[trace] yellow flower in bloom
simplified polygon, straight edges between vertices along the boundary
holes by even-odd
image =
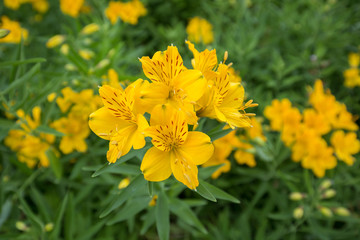
[[[8,8],[15,10],[17,10],[20,6],[20,5],[26,1],[27,0],[4,0],[4,5]]]
[[[197,165],[203,164],[212,156],[214,149],[209,136],[201,132],[192,131],[188,133],[188,126],[183,112],[176,110],[169,105],[159,105],[152,110],[150,124],[152,125],[146,130],[146,134],[152,138],[152,142],[154,146],[147,151],[143,159],[141,166],[141,170],[144,174],[144,178],[149,181],[162,181],[170,177],[172,172],[174,177],[191,189],[195,189],[199,185],[198,178],[198,170]]]
[[[85,0],[60,0],[60,8],[63,13],[68,15],[72,17],[76,17],[78,16],[81,9],[83,5]]]
[[[239,74],[234,68],[230,67],[229,66],[228,71],[230,75],[230,82],[237,83],[241,83],[242,80]]]
[[[251,122],[249,116],[253,115],[245,112],[246,108],[258,106],[257,104],[253,104],[251,100],[244,104],[244,89],[240,83],[230,83],[229,79],[228,66],[224,64],[219,64],[217,72],[209,71],[204,74],[208,82],[208,86],[204,95],[198,102],[200,108],[197,112],[198,116],[205,117],[215,118],[222,122],[228,123],[231,128],[240,127],[251,127]]]
[[[117,88],[121,88],[121,87],[118,76],[117,72],[113,69],[112,68],[108,70],[108,75],[104,77],[106,79],[101,83],[104,85],[110,85],[112,87]]]
[[[133,25],[134,25],[138,23],[138,18],[146,15],[147,11],[143,4],[138,0],[132,0],[128,2],[124,2],[110,1],[108,8],[105,11],[106,17],[109,18],[110,22],[114,25],[119,17],[122,21],[132,24]]]
[[[33,9],[35,9],[37,12],[42,13],[46,13],[48,11],[49,7],[49,2],[48,4],[47,0],[33,0],[29,1],[31,2]]]
[[[204,44],[208,44],[212,43],[214,39],[213,35],[212,26],[208,21],[199,17],[195,17],[191,19],[190,20],[186,29],[186,31],[188,35],[189,40],[194,42],[197,43],[203,42]]]
[[[56,35],[52,37],[47,41],[46,46],[48,48],[52,48],[56,47],[60,45],[65,41],[66,37],[63,35]]]
[[[55,121],[50,125],[56,130],[65,134],[61,139],[60,144],[60,149],[64,154],[68,154],[76,150],[80,152],[84,152],[88,149],[85,140],[89,135],[90,131],[86,123],[83,119],[77,117],[72,114],[69,114],[68,117],[64,117]]]
[[[343,74],[345,79],[345,86],[349,88],[353,88],[357,86],[360,86],[360,78],[359,69],[357,68],[348,68],[350,69],[346,69]]]
[[[38,161],[40,166],[49,167],[49,160],[46,154],[46,152],[50,150],[52,144],[55,140],[55,136],[49,134],[41,133],[37,136],[33,135],[32,132],[34,130],[40,125],[40,119],[41,111],[40,107],[36,107],[32,109],[32,113],[33,117],[25,114],[23,110],[18,110],[17,114],[19,118],[19,122],[22,129],[20,130],[10,130],[7,137],[5,139],[5,145],[9,146],[11,149],[17,153],[18,160],[27,164],[31,169],[35,166]]]
[[[252,117],[251,119],[251,123],[252,127],[250,128],[246,128],[246,132],[248,137],[251,139],[255,139],[257,138],[263,140],[261,141],[266,141],[266,137],[264,136],[262,127],[261,122],[259,118]]]
[[[74,92],[70,87],[66,87],[61,90],[63,97],[59,97],[56,99],[56,103],[57,103],[60,109],[63,113],[68,111],[69,109],[75,101],[77,96],[76,92]]]
[[[2,38],[0,38],[0,44],[1,42],[6,43],[20,43],[21,39],[22,39],[26,40],[28,36],[28,31],[25,29],[21,28],[20,24],[19,23],[15,21],[11,21],[7,16],[2,16],[1,19],[1,28],[5,29],[10,30],[10,32],[6,37]]]
[[[283,124],[283,116],[290,108],[291,110],[291,102],[287,99],[285,98],[280,101],[277,99],[272,100],[271,106],[267,106],[264,111],[264,115],[270,120],[270,126],[272,130],[278,131],[282,130]]]
[[[304,123],[307,128],[312,129],[317,133],[320,135],[323,135],[327,133],[331,130],[331,127],[324,115],[318,113],[313,109],[305,109],[303,113],[304,117]]]
[[[194,58],[192,61],[192,65],[194,69],[201,71],[205,78],[205,74],[214,69],[217,64],[217,62],[216,49],[211,50],[205,49],[204,51],[200,52],[195,48],[194,44],[193,44],[189,41],[185,41],[189,48],[192,52],[194,56]]]
[[[124,91],[105,85],[100,88],[99,92],[103,102],[104,106],[90,115],[89,121],[89,125],[92,131],[100,137],[109,141],[109,150],[107,153],[107,160],[111,163],[115,163],[117,159],[126,154],[130,151],[131,147],[135,149],[142,149],[145,145],[145,138],[143,134],[144,130],[148,127],[148,123],[142,114],[137,114],[134,108],[134,91],[130,86]]]
[[[151,60],[149,57],[143,57],[140,59],[144,73],[152,82],[147,89],[143,91],[141,98],[153,105],[168,103],[175,108],[184,112],[188,123],[193,125],[197,123],[197,118],[193,104],[203,95],[206,85],[206,81],[199,70],[192,70],[186,69],[183,65],[183,61],[176,46],[169,46],[166,51],[162,52],[158,51],[154,55]]]
[[[331,139],[331,143],[334,148],[337,158],[343,161],[348,165],[353,165],[355,158],[352,156],[360,151],[360,142],[357,138],[357,136],[355,132],[350,132],[346,134],[342,131],[337,131],[332,134]]]
[[[331,169],[335,168],[337,164],[336,159],[333,155],[333,150],[332,148],[327,146],[327,144],[325,140],[321,138],[313,138],[315,139],[310,139],[311,143],[308,147],[308,153],[303,159],[301,163],[304,168],[311,169],[316,176],[322,178],[325,174],[325,170]]]
[[[88,35],[89,35],[95,32],[99,31],[100,27],[99,25],[95,23],[92,23],[87,25],[81,30],[81,34]]]
[[[241,138],[238,145],[237,144],[238,150],[235,151],[234,157],[238,164],[245,164],[249,166],[250,167],[255,167],[256,165],[255,157],[254,156],[249,150],[253,149],[253,146],[245,141],[247,141],[243,138]]]

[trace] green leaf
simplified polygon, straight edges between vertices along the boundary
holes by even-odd
[[[42,232],[44,228],[44,224],[42,220],[36,215],[33,213],[31,209],[26,202],[22,197],[19,197],[20,204],[19,208],[22,209],[26,216],[32,221],[34,225],[38,225],[40,233],[41,232]]]
[[[51,169],[52,169],[54,173],[58,180],[59,179],[62,177],[63,172],[63,168],[61,163],[59,159],[55,154],[53,149],[49,148],[46,152],[47,157],[49,158]]]
[[[49,134],[60,137],[64,136],[66,135],[56,130],[44,125],[42,125],[38,127],[37,126],[36,131],[38,131],[44,133]]]
[[[120,211],[118,211],[114,217],[109,220],[106,225],[112,225],[119,222],[126,220],[135,215],[144,209],[148,206],[150,200],[148,196],[139,198],[135,199],[132,199],[128,201],[127,202]]]
[[[174,198],[172,198],[170,204],[170,210],[181,219],[188,224],[195,227],[199,229],[202,233],[207,234],[207,231],[203,225],[197,217],[186,203],[178,199]]]
[[[122,164],[118,165],[115,165],[115,166],[111,168],[107,168],[101,173],[107,173],[120,174],[133,175],[137,175],[141,173],[140,169],[138,165],[128,164]],[[84,167],[83,169],[85,170],[89,169],[93,170],[90,168]],[[96,177],[94,172],[94,175],[93,173],[92,177]]]
[[[138,157],[141,161],[143,154],[149,149],[151,145],[151,142],[150,144],[148,143],[144,148],[137,150],[132,150],[127,154],[124,156],[123,156],[113,164],[106,163],[106,164],[97,170],[95,172],[92,176],[92,177],[96,177],[106,172],[110,172],[113,171],[109,169],[113,168],[117,168],[115,167],[133,158],[134,157]],[[141,159],[140,158],[141,156]]]
[[[151,197],[152,199],[153,195],[154,182],[148,181],[147,184],[148,182],[147,186],[148,184],[148,192],[150,197]]]
[[[140,187],[145,186],[146,182],[144,179],[142,174],[139,174],[136,178],[131,181],[127,188],[123,189],[119,196],[118,195],[111,204],[100,214],[100,218],[102,218],[106,216],[114,210],[119,207],[127,200],[133,196],[138,190]]]
[[[230,201],[234,203],[240,203],[240,201],[236,198],[220,189],[204,181],[200,180],[200,184],[207,188],[208,191],[215,197],[221,199]]]
[[[223,129],[212,132],[209,132],[208,134],[212,141],[213,141],[220,138],[225,136],[232,131],[234,130],[230,128],[228,129],[224,129],[223,131]]]
[[[155,207],[150,207],[148,211],[144,218],[144,221],[140,231],[140,235],[144,235],[148,230],[155,222]]]
[[[202,179],[208,179],[213,173],[224,165],[225,164],[220,164],[218,165],[206,167],[203,167],[199,168],[199,178]]]
[[[0,219],[0,230],[1,228],[1,227],[5,222],[9,216],[11,212],[12,207],[12,203],[11,198],[8,198],[2,206],[1,208]]]
[[[203,197],[211,201],[216,202],[218,201],[216,199],[212,194],[203,183],[204,182],[200,181],[199,185],[196,190],[196,192],[202,196]]]
[[[158,234],[160,240],[168,240],[170,235],[170,223],[169,208],[168,201],[167,197],[164,192],[161,192],[158,197],[157,202],[155,208],[156,225]]]
[[[26,74],[12,82],[8,87],[3,90],[0,94],[3,95],[7,93],[13,89],[17,87],[30,79],[36,74],[37,74],[40,69],[40,63],[38,63],[30,69]]]
[[[57,213],[57,216],[54,224],[54,228],[52,232],[51,233],[51,237],[54,239],[59,239],[59,236],[61,228],[61,223],[63,219],[64,213],[68,203],[69,194],[67,193],[63,199],[62,203]]]
[[[46,62],[46,59],[44,58],[33,58],[29,59],[23,60],[12,61],[8,61],[0,63],[0,67],[10,66],[14,66],[19,65],[31,63],[37,63]]]

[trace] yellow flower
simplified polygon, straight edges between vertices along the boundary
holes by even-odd
[[[280,101],[277,99],[272,100],[271,106],[267,106],[264,111],[264,115],[270,120],[270,126],[272,130],[278,131],[282,130],[284,117],[283,116],[290,108],[291,110],[291,102],[287,99],[285,98]]]
[[[192,65],[194,69],[201,71],[205,78],[205,74],[210,71],[214,69],[217,64],[216,48],[210,51],[211,50],[206,49],[200,53],[190,41],[185,41],[189,48],[192,52],[194,56],[194,58],[192,61]]]
[[[311,169],[316,176],[322,178],[325,174],[325,170],[335,168],[337,164],[336,158],[333,155],[333,150],[332,148],[327,146],[327,144],[325,140],[319,137],[312,139],[308,139],[311,143],[307,146],[308,153],[302,160],[302,165],[304,168]]]
[[[110,85],[112,87],[117,88],[121,88],[120,82],[119,81],[117,72],[113,69],[112,68],[108,70],[108,74],[106,78],[105,76],[105,80],[101,83],[104,85]]]
[[[130,86],[130,90],[126,89],[124,91],[105,85],[100,88],[99,92],[103,102],[104,106],[90,115],[89,124],[92,131],[100,137],[109,141],[109,150],[107,153],[107,160],[111,163],[115,163],[117,159],[126,154],[130,151],[131,147],[135,149],[142,149],[145,145],[145,138],[143,134],[144,130],[148,127],[148,123],[142,114],[137,114],[134,110],[134,95]]]
[[[1,42],[6,43],[20,43],[21,39],[22,39],[26,40],[28,36],[28,31],[25,29],[21,28],[20,24],[19,23],[15,21],[11,21],[7,16],[2,16],[1,19],[1,28],[9,30],[10,32],[6,37],[2,38],[0,38],[0,44]]]
[[[305,109],[303,113],[304,117],[304,123],[307,128],[312,129],[317,133],[320,135],[323,135],[327,133],[331,130],[331,127],[324,115],[318,113],[313,109]]]
[[[138,23],[138,18],[146,15],[147,11],[143,4],[138,0],[131,0],[131,1],[123,3],[123,2],[110,1],[108,8],[105,11],[106,17],[109,18],[110,22],[114,25],[119,17],[122,21],[132,24],[133,25],[134,25]]]
[[[81,34],[88,35],[93,34],[91,33],[97,32],[100,28],[100,26],[99,25],[95,23],[92,23],[87,25],[81,30]]]
[[[60,8],[63,13],[75,18],[76,17],[78,16],[81,9],[83,5],[85,0],[60,0]]]
[[[354,68],[357,68],[359,66],[360,60],[360,55],[357,53],[350,53],[348,57],[349,65]]]
[[[53,102],[57,95],[54,91],[53,93],[52,93],[47,96],[47,100],[50,102]]]
[[[351,69],[346,69],[343,74],[345,79],[345,86],[349,88],[353,88],[357,86],[360,86],[360,80],[359,69],[357,68],[349,68]]]
[[[348,165],[353,165],[355,158],[352,156],[360,151],[360,142],[357,138],[357,136],[355,132],[350,132],[346,134],[342,131],[337,131],[332,134],[330,142],[334,148],[337,158],[343,161]]]
[[[64,117],[59,119],[53,122],[51,125],[56,130],[65,134],[61,139],[60,144],[60,149],[64,154],[68,154],[76,150],[80,152],[84,152],[88,149],[85,140],[89,135],[90,131],[84,120],[73,115],[74,114],[69,114],[68,118]]]
[[[151,126],[145,133],[152,138],[152,142],[154,146],[147,151],[143,159],[141,166],[141,170],[144,174],[144,178],[149,181],[162,181],[170,177],[172,172],[174,177],[191,189],[195,189],[199,185],[198,178],[198,170],[197,165],[203,164],[212,156],[214,149],[209,136],[201,132],[192,131],[188,133],[188,126],[183,112],[176,110],[169,105],[159,105],[152,110],[150,122]]]
[[[234,68],[230,67],[228,69],[230,76],[230,82],[237,83],[241,83],[242,80],[239,74]]]
[[[228,66],[224,64],[219,64],[217,72],[209,71],[204,74],[208,82],[208,86],[206,92],[198,102],[200,107],[197,112],[198,116],[205,117],[215,118],[222,122],[228,123],[231,128],[240,127],[250,127],[251,123],[249,116],[253,115],[245,112],[246,108],[258,106],[257,104],[253,104],[251,100],[244,104],[244,89],[240,83],[230,83],[228,71]]]
[[[199,17],[195,17],[191,19],[190,20],[186,29],[187,35],[188,33],[189,40],[194,42],[197,43],[203,42],[205,44],[209,44],[213,42],[214,38],[212,29],[212,25],[206,20]]]
[[[48,11],[49,7],[49,2],[48,4],[47,0],[31,0],[31,2],[33,9],[35,9],[37,12],[42,13],[46,13]]]
[[[248,137],[251,139],[255,139],[257,138],[263,140],[261,141],[266,141],[266,137],[264,136],[262,127],[261,122],[259,118],[252,117],[251,119],[251,123],[252,127],[251,128],[247,128],[245,129]]]
[[[237,145],[238,150],[235,151],[234,157],[238,164],[245,164],[249,166],[250,167],[255,167],[256,165],[255,156],[249,151],[253,149],[253,146],[249,143],[247,143],[245,138],[244,137],[240,137],[240,140],[238,144]]]
[[[153,107],[158,104],[163,104],[168,103],[177,109],[180,109],[186,113],[186,118],[188,123],[193,125],[197,123],[197,118],[193,104],[203,95],[206,85],[206,81],[199,70],[188,70],[183,65],[183,61],[176,46],[169,46],[165,52],[157,51],[151,60],[149,57],[143,57],[140,59],[144,73],[152,82],[143,92],[141,98],[145,101],[149,102]]]
[[[66,37],[63,35],[56,35],[52,37],[47,41],[46,46],[48,48],[52,48],[56,47],[60,45],[65,41]]]

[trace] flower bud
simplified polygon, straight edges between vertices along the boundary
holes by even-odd
[[[331,218],[333,215],[332,211],[330,211],[332,210],[326,207],[319,207],[319,209],[322,215],[326,217]]]
[[[29,227],[24,223],[25,222],[17,221],[15,225],[18,230],[23,231],[28,231],[29,229]]]
[[[45,226],[45,231],[48,232],[52,231],[54,227],[54,224],[52,223],[47,223]]]
[[[66,36],[60,35],[56,35],[52,37],[47,41],[46,46],[48,48],[53,48],[57,46],[58,46],[64,42],[66,38],[64,37]]]
[[[0,39],[6,37],[10,32],[10,30],[6,29],[0,29]]]
[[[66,70],[69,71],[76,71],[77,69],[77,67],[75,65],[71,64],[66,64],[65,67]]]
[[[293,213],[293,217],[296,219],[300,219],[302,218],[304,214],[304,210],[303,207],[298,207],[294,209]]]
[[[156,195],[155,194],[149,203],[149,206],[155,206],[156,204],[156,203],[158,196]]]
[[[95,68],[97,69],[101,69],[105,67],[110,64],[110,60],[108,59],[104,59],[102,60],[97,64]]]
[[[64,55],[66,55],[64,56],[68,55],[69,51],[69,45],[67,44],[63,44],[60,48],[60,52]]]
[[[335,214],[339,215],[340,216],[350,216],[350,214],[351,214],[349,210],[343,207],[339,207],[334,209]]]
[[[328,199],[334,197],[336,195],[336,191],[333,189],[327,189],[322,195],[321,197],[324,199]]]
[[[87,25],[81,30],[81,34],[88,35],[98,31],[100,29],[99,25],[95,23],[92,23]]]
[[[319,187],[320,190],[324,190],[329,188],[332,184],[332,181],[328,179],[327,179],[323,181],[322,182]]]
[[[293,192],[289,195],[289,199],[293,201],[297,201],[301,200],[306,197],[306,195],[302,193],[298,192]]]
[[[79,52],[78,52],[81,57],[86,60],[88,60],[95,56],[94,52],[90,51],[92,50],[82,49],[84,50],[79,50]]]
[[[130,183],[130,179],[128,178],[123,178],[125,179],[121,180],[118,186],[118,189],[122,189],[126,188],[129,184]]]
[[[47,100],[50,102],[53,102],[54,98],[55,100],[56,94],[54,91],[53,93],[52,93],[47,96]]]

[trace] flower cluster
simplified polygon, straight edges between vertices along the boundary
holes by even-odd
[[[20,162],[26,163],[29,168],[33,168],[38,163],[39,166],[48,167],[50,162],[47,153],[49,151],[53,151],[51,145],[55,140],[55,136],[50,134],[43,133],[35,131],[41,124],[41,108],[37,106],[32,109],[32,117],[25,114],[23,110],[19,110],[15,113],[19,119],[17,122],[21,129],[10,130],[7,137],[5,139],[5,144],[13,151],[17,153],[17,157]]]
[[[254,146],[252,142],[262,142],[266,141],[266,137],[264,136],[261,124],[257,118],[251,118],[252,126],[251,128],[245,128],[243,133],[236,134],[235,130],[231,132],[222,138],[218,139],[213,142],[214,148],[214,153],[212,157],[206,162],[202,166],[206,167],[224,164],[219,168],[212,174],[212,178],[218,178],[222,172],[223,173],[228,172],[231,168],[231,163],[229,159],[231,153],[235,150],[234,157],[238,164],[245,164],[250,167],[255,167],[256,163],[254,153]]]
[[[292,160],[296,162],[300,162],[304,168],[311,169],[317,177],[323,177],[325,174],[325,170],[335,168],[337,164],[336,157],[347,164],[352,165],[354,161],[353,155],[360,151],[360,141],[356,139],[356,135],[354,131],[358,130],[358,127],[354,121],[352,114],[348,112],[345,105],[337,101],[329,90],[324,91],[322,80],[317,80],[309,98],[312,108],[307,108],[301,113],[296,107],[292,107],[291,102],[287,99],[280,100],[274,99],[271,106],[266,107],[264,114],[270,121],[270,126],[272,130],[281,131],[281,138],[287,147],[291,147],[292,153]],[[331,133],[330,140],[332,147],[328,145],[324,137]],[[349,131],[344,133],[343,129]]]
[[[128,2],[110,1],[110,2],[107,9],[105,10],[105,14],[112,24],[115,24],[119,17],[122,21],[132,24],[133,25],[134,25],[138,23],[138,18],[146,15],[147,11],[143,4],[138,0],[132,0]]]
[[[345,70],[343,74],[345,79],[345,86],[349,88],[353,88],[357,86],[360,86],[360,76],[359,72],[360,56],[358,53],[350,53],[348,57],[350,68]]]
[[[107,160],[112,164],[132,149],[141,149],[146,145],[145,137],[150,137],[153,145],[146,153],[140,167],[146,179],[150,181],[162,181],[169,178],[172,173],[176,179],[192,189],[196,188],[199,184],[197,175],[198,171],[197,165],[203,164],[210,159],[214,151],[214,147],[209,136],[199,131],[190,130],[189,125],[193,125],[192,129],[196,129],[199,117],[205,117],[214,118],[227,123],[233,128],[251,126],[251,121],[248,114],[243,111],[248,107],[257,106],[251,102],[244,104],[244,90],[239,82],[230,82],[229,66],[225,65],[226,56],[223,63],[218,64],[215,50],[198,52],[192,43],[186,42],[194,55],[193,63],[193,69],[189,69],[184,66],[182,58],[176,46],[169,46],[165,52],[156,52],[152,58],[143,56],[140,60],[144,73],[150,81],[139,79],[123,89],[105,85],[99,88],[99,92],[104,106],[90,115],[89,125],[93,132],[103,139],[109,140],[109,149],[107,153]],[[146,117],[145,113],[150,114],[150,122]]]
[[[209,44],[213,42],[214,38],[212,29],[212,25],[205,19],[203,19],[199,17],[195,17],[191,19],[190,20],[186,29],[186,31],[188,35],[189,40],[194,42],[196,43],[200,43]]]
[[[6,37],[2,38],[0,38],[0,43],[20,43],[21,39],[27,39],[28,35],[28,31],[26,29],[22,28],[18,22],[10,20],[7,16],[2,16],[1,19],[1,28],[9,30],[10,32]]]
[[[8,8],[15,10],[19,9],[19,7],[23,4],[27,3],[31,3],[33,9],[38,12],[41,13],[45,13],[47,12],[49,8],[49,4],[47,0],[4,0],[4,5]]]
[[[101,101],[99,97],[94,95],[92,89],[85,89],[78,93],[73,91],[69,86],[61,90],[62,96],[56,97],[56,102],[60,109],[63,114],[66,114],[66,116],[54,121],[50,126],[60,132],[64,134],[64,135],[61,139],[59,148],[63,154],[68,154],[76,150],[80,152],[84,152],[88,149],[85,140],[90,134],[90,130],[87,124],[88,115],[95,110],[101,105]]]

